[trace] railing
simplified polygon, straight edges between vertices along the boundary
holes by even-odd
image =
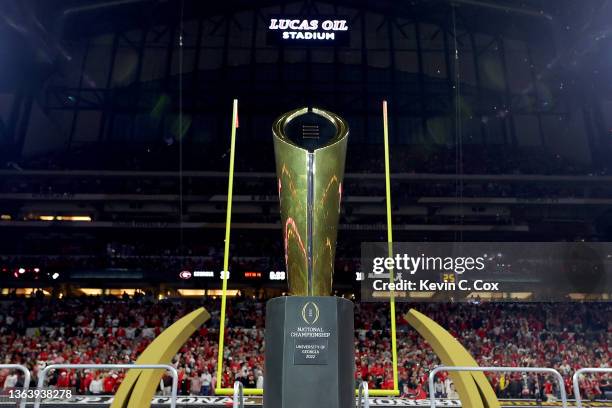
[[[53,364],[44,368],[41,372],[38,381],[37,389],[42,389],[48,372],[55,369],[164,369],[170,371],[173,379],[172,384],[170,407],[172,408],[176,408],[178,389],[178,371],[172,365],[158,364]],[[33,408],[40,408],[41,400],[37,398]]]
[[[8,369],[19,370],[24,374],[24,378],[22,391],[22,395],[20,399],[20,408],[25,408],[27,403],[27,394],[30,384],[31,378],[31,374],[28,368],[22,365],[18,364],[0,364],[0,369]]]
[[[235,381],[234,384],[233,404],[233,408],[244,408],[244,398],[243,385],[240,381]]]
[[[435,376],[440,372],[468,372],[475,371],[486,372],[523,372],[546,373],[552,374],[557,380],[563,408],[567,408],[567,397],[562,376],[557,370],[551,368],[535,367],[478,367],[456,366],[439,366],[430,371],[428,378],[430,399],[430,408],[436,408],[435,385]],[[40,373],[37,388],[42,390],[47,375],[51,370],[60,369],[164,369],[170,371],[173,379],[170,404],[170,408],[176,408],[178,389],[178,372],[173,366],[161,364],[53,364],[44,368]],[[579,376],[586,373],[612,373],[612,368],[602,368],[592,367],[578,369],[574,374],[572,379],[577,408],[582,408],[582,403],[579,385]],[[21,371],[24,375],[23,395],[20,399],[20,408],[26,408],[28,391],[31,379],[30,370],[25,366],[17,364],[0,364],[0,369],[13,369]],[[367,382],[361,381],[358,388],[356,404],[357,408],[369,408],[369,394]],[[236,381],[234,385],[233,408],[244,408],[244,395],[242,382]],[[37,398],[33,408],[40,408],[41,400]]]
[[[474,371],[505,372],[523,372],[546,373],[554,375],[558,382],[563,408],[567,408],[567,397],[562,376],[557,370],[551,368],[531,367],[481,367],[451,366],[439,366],[430,371],[428,379],[429,384],[430,404],[431,408],[435,408],[436,397],[435,396],[434,381],[436,374],[442,371],[460,371],[468,372]]]
[[[592,367],[588,368],[582,368],[577,370],[574,374],[572,378],[574,392],[576,404],[577,408],[582,408],[582,402],[580,393],[579,382],[579,376],[584,373],[596,373],[600,372],[605,373],[612,373],[612,368],[601,368]]]
[[[359,385],[358,391],[357,402],[357,408],[369,408],[369,396],[368,385],[366,381],[361,381]]]

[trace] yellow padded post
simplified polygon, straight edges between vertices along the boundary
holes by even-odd
[[[203,308],[198,308],[177,321],[161,333],[141,354],[135,364],[170,364],[172,358],[193,333],[205,322],[210,318],[210,314]],[[114,398],[111,408],[149,408],[153,397],[165,370],[148,370],[130,369],[127,373]]]
[[[474,359],[452,335],[434,321],[412,308],[404,317],[430,345],[443,364],[449,366],[479,366]],[[494,391],[483,372],[449,372],[459,395],[463,407],[476,408],[501,408]]]

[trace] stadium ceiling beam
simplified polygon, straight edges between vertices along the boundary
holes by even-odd
[[[225,222],[185,222],[181,223],[165,221],[140,221],[129,220],[125,221],[103,221],[81,222],[64,222],[60,224],[42,221],[0,221],[0,228],[28,228],[51,229],[55,228],[91,230],[102,229],[143,230],[158,230],[181,229],[191,230],[214,229],[225,229]],[[424,231],[444,233],[451,231],[492,232],[501,232],[524,233],[530,231],[530,226],[526,224],[501,225],[497,224],[456,224],[444,223],[438,224],[416,223],[404,223],[393,229],[399,231]],[[278,230],[280,224],[265,222],[237,222],[232,224],[232,228],[236,230]],[[339,224],[339,231],[381,231],[386,230],[386,226],[372,223],[360,224]]]
[[[459,180],[479,182],[492,181],[514,183],[556,183],[563,184],[572,183],[578,186],[589,185],[608,185],[612,180],[612,176],[570,175],[506,174],[463,174],[401,173],[393,173],[394,180],[419,181],[425,182],[434,181],[454,181]],[[179,173],[175,171],[146,171],[124,170],[30,170],[26,169],[12,170],[0,169],[0,177],[46,177],[50,176],[57,177],[66,177],[123,178],[128,177],[141,178],[145,177],[154,178],[169,178],[176,179]],[[182,171],[183,177],[208,178],[227,179],[227,172],[221,171]],[[380,180],[384,178],[384,173],[347,173],[344,178],[362,181],[367,180]],[[234,174],[238,178],[250,179],[275,178],[274,172],[238,172]]]
[[[57,9],[62,10],[59,14],[55,11],[55,20],[48,23],[59,38],[69,39],[95,35],[112,31],[121,31],[142,28],[152,25],[176,24],[181,16],[180,3],[157,0],[108,0],[83,4],[70,1],[55,1]],[[536,30],[542,19],[551,20],[551,15],[533,5],[522,6],[524,2],[508,0],[501,3],[488,0],[462,0],[408,1],[382,0],[374,2],[366,0],[337,0],[330,3],[336,6],[351,8],[386,15],[443,25],[448,23],[447,14],[452,6],[460,7],[469,17],[469,25],[462,28],[486,32],[499,32],[501,26],[498,20],[506,17],[508,13],[521,20],[521,24],[526,28],[533,25]],[[221,2],[206,2],[195,0],[184,0],[184,15],[191,19],[204,18],[217,15],[227,15],[240,11],[255,10],[254,2],[246,0],[233,0]],[[256,9],[286,4],[281,1],[264,0],[257,2]],[[525,30],[513,30],[506,35],[521,35]],[[305,0],[304,5],[313,3]]]
[[[69,212],[74,211],[72,207],[61,207],[66,203],[72,204],[77,203],[85,205],[89,203],[119,203],[126,202],[133,203],[138,202],[152,204],[176,203],[181,198],[177,194],[136,194],[106,193],[102,194],[90,193],[37,195],[28,193],[0,193],[0,199],[4,202],[28,203],[28,208],[32,208],[43,202],[47,203],[52,202],[57,203],[53,211]],[[588,205],[594,208],[599,207],[612,208],[612,198],[566,198],[532,199],[513,196],[475,196],[462,198],[462,205],[480,205],[507,208],[511,206],[529,207],[530,208],[543,206],[550,207],[574,207]],[[456,196],[418,196],[412,197],[409,203],[398,199],[399,207],[433,207],[452,206],[458,203]],[[255,198],[245,194],[237,196],[236,212],[250,214],[250,207],[244,211],[239,207],[244,204],[265,206],[270,204],[277,205],[277,198],[274,194],[265,194]],[[183,201],[189,203],[217,205],[226,202],[226,196],[221,194],[209,194],[207,195],[188,195],[183,197]],[[360,195],[348,195],[342,200],[348,204],[359,205],[379,205],[385,200],[381,193],[366,196]],[[212,213],[219,213],[218,208],[206,207],[191,212]],[[109,209],[104,212],[122,212],[122,210]],[[157,208],[152,208],[149,212],[160,212]],[[139,212],[147,212],[148,210],[139,209]],[[357,211],[353,214],[361,214]]]
[[[531,17],[552,20],[552,16],[540,9],[533,7],[523,7],[524,1],[520,5],[515,2],[509,1],[501,2],[499,1],[495,2],[483,0],[448,0],[451,2],[458,5],[467,5],[494,10],[505,13],[509,13]]]

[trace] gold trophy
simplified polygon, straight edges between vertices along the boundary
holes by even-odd
[[[292,295],[305,296],[326,296],[331,294],[337,233],[342,193],[342,186],[349,129],[347,123],[336,114],[317,108],[301,108],[283,114],[273,124],[273,133],[281,217],[289,291]]]
[[[336,114],[317,108],[301,108],[282,114],[272,126],[274,143],[283,240],[290,296],[277,297],[267,301],[265,341],[266,346],[265,365],[266,375],[263,406],[267,408],[350,408],[354,406],[354,309],[352,301],[331,295],[336,243],[342,193],[342,186],[348,134],[348,124]]]

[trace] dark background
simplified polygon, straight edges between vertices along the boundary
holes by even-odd
[[[0,54],[0,286],[6,289],[46,286],[69,292],[84,287],[144,288],[155,291],[217,287],[223,247],[232,98],[240,99],[231,255],[234,287],[284,289],[285,282],[269,282],[268,271],[284,270],[270,126],[279,113],[305,105],[318,106],[342,114],[351,127],[336,271],[336,289],[347,294],[355,290],[360,242],[386,240],[381,100],[389,101],[394,239],[398,241],[607,241],[612,236],[612,179],[609,174],[612,149],[610,5],[607,1],[482,0],[438,1],[221,1],[106,1],[32,0],[1,3]],[[266,41],[269,17],[337,16],[349,20],[348,44],[332,46],[277,45]],[[215,279],[179,280],[180,270],[215,270]],[[68,215],[88,216],[92,221],[77,222],[40,219]],[[242,280],[244,271],[263,271],[262,280]]]

